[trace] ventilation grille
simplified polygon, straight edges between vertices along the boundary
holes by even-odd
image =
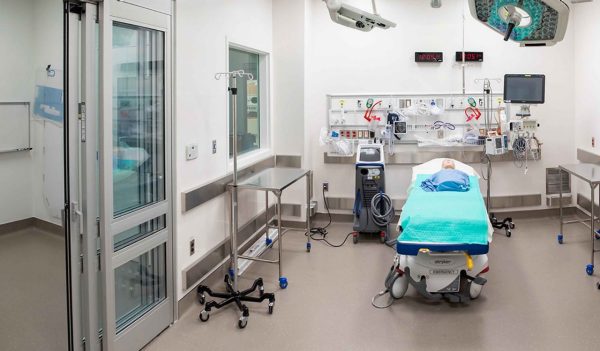
[[[546,168],[546,195],[559,194],[561,187],[563,193],[571,193],[571,182],[570,175],[567,171],[562,171],[558,168]],[[562,185],[561,180],[560,172],[562,172]]]

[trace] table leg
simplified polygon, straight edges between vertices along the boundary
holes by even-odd
[[[311,230],[311,219],[310,215],[311,215],[310,209],[311,201],[311,191],[312,177],[312,173],[313,172],[309,171],[306,176],[306,226],[307,240],[306,249],[309,253],[311,249],[311,240],[310,236]]]
[[[287,279],[283,276],[282,263],[282,251],[283,241],[282,222],[281,199],[281,193],[277,191],[276,195],[277,199],[277,216],[278,234],[279,238],[278,243],[278,259],[279,275],[280,287],[284,288],[285,285],[287,288]]]
[[[563,191],[562,187],[563,177],[563,172],[560,168],[559,171],[559,175],[560,179],[559,186],[559,208],[560,226],[560,230],[558,235],[558,239],[559,243],[562,243],[563,239],[563,234],[564,236],[563,229]]]
[[[591,211],[590,209],[591,215],[590,220],[591,242],[591,257],[590,264],[588,264],[586,268],[586,272],[588,275],[592,275],[594,270],[595,243],[595,232],[594,228],[595,224],[595,195],[596,185],[590,183],[591,195]]]
[[[265,191],[265,229],[266,245],[269,246],[271,242],[271,240],[269,237],[269,191]]]

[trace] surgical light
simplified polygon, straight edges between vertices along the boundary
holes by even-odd
[[[366,32],[370,31],[375,27],[383,29],[387,29],[391,27],[395,27],[396,23],[390,21],[383,18],[378,14],[376,9],[375,0],[372,0],[373,13],[367,12],[346,4],[339,0],[323,0],[326,4],[329,11],[330,17],[333,21],[339,24]]]
[[[569,8],[562,0],[469,0],[469,5],[472,16],[480,22],[504,36],[506,41],[510,39],[519,43],[523,46],[551,46],[564,39],[567,27],[569,14]]]

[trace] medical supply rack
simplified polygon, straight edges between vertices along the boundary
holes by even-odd
[[[564,243],[564,235],[563,228],[565,224],[580,223],[590,228],[591,242],[591,263],[586,265],[586,272],[588,275],[592,275],[594,271],[594,263],[595,253],[600,251],[595,248],[595,242],[598,234],[595,230],[595,222],[597,219],[595,213],[595,193],[596,189],[600,183],[600,166],[594,164],[584,163],[579,164],[574,164],[560,165],[559,169],[584,181],[590,186],[590,202],[591,206],[590,213],[579,207],[580,211],[590,215],[589,224],[587,219],[581,220],[571,220],[565,221],[563,214],[563,205],[562,200],[563,194],[562,187],[560,187],[559,196],[560,231],[557,237],[559,245]],[[563,172],[560,172],[560,184],[562,184]]]

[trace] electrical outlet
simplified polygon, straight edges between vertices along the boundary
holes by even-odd
[[[327,192],[329,189],[329,184],[326,180],[326,182],[323,182],[323,191]]]
[[[190,256],[194,255],[195,251],[195,239],[191,239],[193,240],[190,240]]]

